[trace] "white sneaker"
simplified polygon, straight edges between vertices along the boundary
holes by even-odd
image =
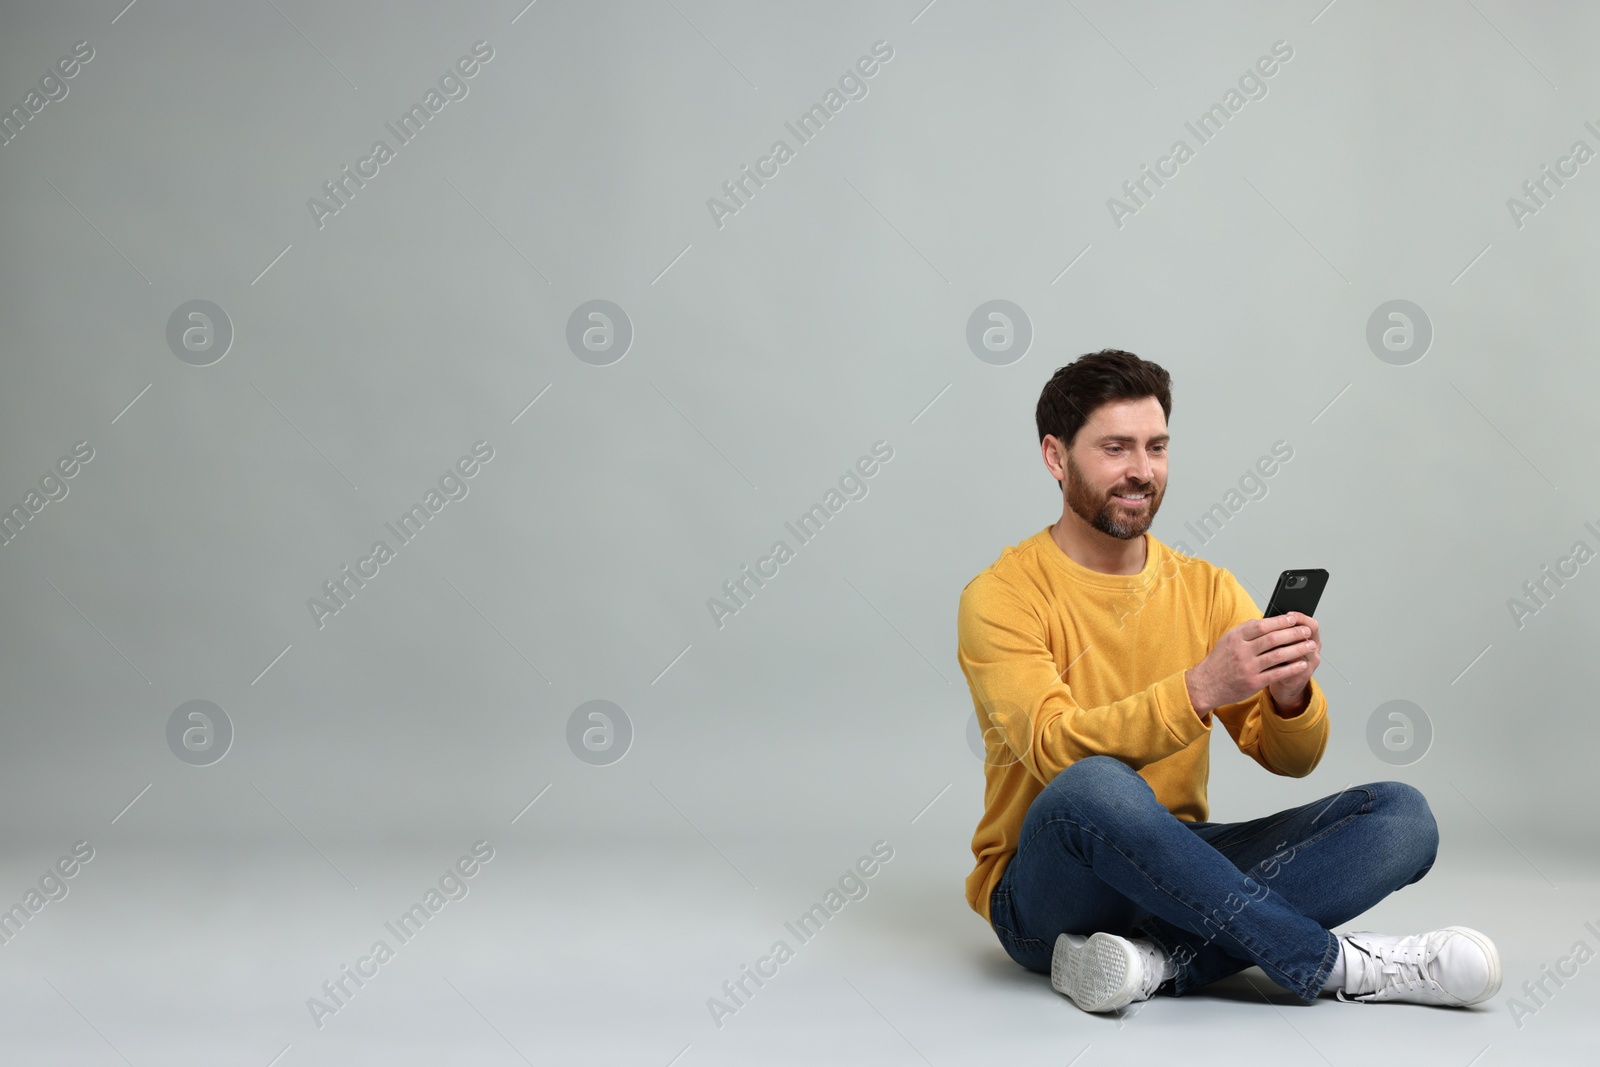
[[[1462,926],[1452,926],[1418,935],[1388,936],[1362,931],[1341,935],[1347,947],[1344,988],[1335,994],[1339,1000],[1365,1002],[1393,1001],[1465,1007],[1496,995],[1503,979],[1499,955],[1493,942],[1481,932]]]
[[[1064,933],[1059,934],[1053,949],[1051,969],[1051,984],[1055,990],[1069,997],[1080,1009],[1091,1012],[1109,1012],[1150,997],[1163,979],[1159,950],[1148,949],[1135,941],[1105,932],[1098,932],[1086,937]]]

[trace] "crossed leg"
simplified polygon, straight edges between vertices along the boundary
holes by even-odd
[[[1329,928],[1356,917],[1396,890],[1422,878],[1433,865],[1438,843],[1437,828],[1425,799],[1410,785],[1389,781],[1356,785],[1311,803],[1247,822],[1190,824],[1178,820],[1159,803],[1147,783],[1125,763],[1098,755],[1070,764],[1035,798],[1024,821],[1018,846],[991,900],[992,916],[1010,955],[1027,968],[1047,974],[1055,935],[1102,931],[1151,940],[1166,951],[1176,970],[1171,993],[1179,995],[1254,964],[1305,1004],[1314,1001],[1339,950]]]

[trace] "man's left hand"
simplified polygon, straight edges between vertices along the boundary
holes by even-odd
[[[1310,633],[1307,639],[1315,645],[1302,660],[1308,665],[1291,679],[1271,684],[1267,687],[1272,700],[1282,717],[1291,717],[1298,714],[1309,705],[1311,675],[1320,663],[1320,625],[1313,617],[1290,611],[1291,625],[1301,625],[1307,627]]]

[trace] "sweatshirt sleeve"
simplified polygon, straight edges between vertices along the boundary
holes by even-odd
[[[1181,669],[1120,701],[1095,708],[1078,705],[1045,641],[1043,627],[1036,613],[1014,589],[993,576],[979,575],[962,590],[958,615],[958,658],[978,708],[987,713],[986,743],[998,738],[1037,780],[1047,784],[1065,767],[1086,756],[1109,755],[1137,769],[1173,754],[1210,732],[1191,704]]]
[[[1330,730],[1325,695],[1313,676],[1310,680],[1310,701],[1298,715],[1286,718],[1276,713],[1267,687],[1239,702],[1217,707],[1213,711],[1241,751],[1273,774],[1299,778],[1309,775],[1319,763],[1326,746]],[[1229,630],[1249,620],[1264,617],[1253,601],[1231,573],[1219,567],[1211,618],[1219,623],[1213,635],[1213,643]]]

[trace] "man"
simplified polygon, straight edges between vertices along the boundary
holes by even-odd
[[[1209,741],[1219,720],[1240,750],[1272,774],[1304,778],[1319,762],[1330,734],[1326,699],[1312,676],[1320,661],[1320,625],[1300,612],[1266,619],[1229,571],[1170,548],[1147,533],[1164,495],[1168,470],[1170,379],[1163,367],[1111,348],[1058,369],[1039,397],[1036,418],[1045,465],[1061,485],[1064,506],[1059,521],[1005,551],[960,594],[958,655],[985,738],[986,810],[972,839],[976,867],[965,883],[969,904],[990,923],[1008,954],[1088,1012],[1112,1011],[1161,991],[1180,996],[1253,963],[1305,1005],[1324,993],[1346,1000],[1468,1006],[1493,996],[1502,984],[1498,950],[1482,933],[1459,925],[1411,936],[1330,932],[1431,869],[1439,838],[1431,809],[1416,788],[1391,780],[1358,785],[1297,808],[1239,823],[1208,823]]]

